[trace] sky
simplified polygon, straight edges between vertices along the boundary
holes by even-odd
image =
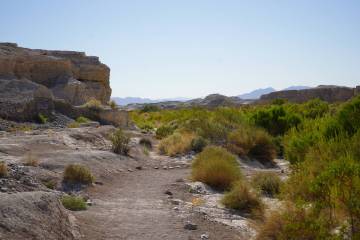
[[[293,85],[315,86],[322,84],[328,84],[352,86],[360,85],[360,1],[342,0],[247,0],[61,0],[1,0],[0,27],[0,42],[15,42],[24,47],[31,48],[84,51],[89,55],[99,56],[101,61],[111,68],[110,83],[113,91],[111,96],[122,97],[130,96],[137,97],[160,98],[185,97],[193,98],[215,93],[233,96],[259,88],[272,87],[280,89]]]

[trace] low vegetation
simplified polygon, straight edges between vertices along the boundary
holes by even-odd
[[[67,125],[68,128],[79,128],[80,127],[80,123],[79,123],[75,121],[72,122]]]
[[[148,138],[142,138],[139,140],[139,144],[143,146],[149,150],[152,149],[152,143],[150,139]]]
[[[7,177],[8,175],[8,168],[6,163],[4,162],[0,162],[0,178]]]
[[[235,156],[230,153],[225,149],[220,147],[210,146],[205,148],[202,152],[197,155],[192,165],[192,170],[191,174],[194,181],[199,181],[203,182],[216,189],[221,190],[229,190],[234,182],[242,178],[241,171]]]
[[[45,114],[39,113],[38,116],[38,122],[42,124],[46,124],[48,122],[48,118]]]
[[[223,196],[222,203],[228,208],[238,210],[243,213],[249,214],[253,217],[257,218],[261,218],[263,215],[264,209],[262,201],[256,193],[250,190],[249,186],[242,180],[238,180],[240,181],[235,182],[229,192],[225,193],[224,198]]]
[[[114,110],[117,109],[118,106],[117,105],[115,101],[114,100],[111,100],[111,102],[110,100],[108,104],[111,108],[112,109]]]
[[[76,122],[80,124],[85,123],[91,122],[90,121],[88,118],[81,116],[77,118],[76,117]]]
[[[89,108],[89,109],[98,110],[102,109],[102,103],[97,99],[90,99],[90,100],[86,102],[83,106]]]
[[[61,201],[64,207],[69,210],[74,211],[86,210],[87,208],[86,202],[85,201],[82,197],[66,195],[61,198]]]
[[[258,173],[252,177],[252,185],[257,189],[263,194],[270,196],[274,196],[279,195],[282,182],[278,175],[276,173],[268,172],[260,172]]]
[[[183,133],[177,132],[165,138],[161,141],[159,145],[159,149],[160,153],[170,156],[174,156],[188,152],[191,150],[191,145],[193,138],[194,140],[194,135],[190,133]]]
[[[30,152],[25,155],[24,164],[25,166],[29,166],[36,167],[39,165],[39,161],[37,157],[32,153]]]
[[[114,153],[125,155],[128,155],[130,149],[129,145],[130,139],[121,129],[117,129],[110,137],[112,144],[112,149]]]
[[[94,181],[94,177],[89,169],[89,168],[86,167],[82,165],[76,164],[73,164],[69,165],[65,168],[63,176],[63,181],[70,184],[90,184]]]

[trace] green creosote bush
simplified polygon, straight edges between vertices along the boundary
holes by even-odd
[[[232,184],[236,181],[242,178],[242,174],[238,163],[235,156],[230,153],[225,149],[220,147],[212,146],[207,146],[202,152],[198,154],[193,162],[191,176],[194,181],[200,181],[207,184],[212,187],[219,190],[229,190]]]
[[[67,183],[74,184],[91,184],[93,181],[94,183],[94,177],[88,168],[82,165],[76,164],[69,164],[65,169],[63,176],[63,181]]]
[[[175,129],[172,126],[164,125],[160,127],[156,130],[155,134],[157,139],[162,139],[169,136],[173,133]]]
[[[232,153],[236,154],[241,157],[247,156],[251,158],[256,159],[263,163],[271,163],[276,156],[276,149],[271,137],[265,131],[256,128],[243,125],[228,135],[227,143],[227,147]]]
[[[181,154],[185,154],[191,151],[191,143],[194,138],[194,135],[190,133],[186,132],[175,132],[175,133],[161,140],[160,144],[159,145],[159,150],[161,154],[164,154],[170,156],[175,156]]]
[[[112,135],[111,133],[110,139],[112,143],[112,149],[114,153],[125,155],[129,155],[128,154],[130,150],[130,146],[129,145],[130,139],[121,129],[117,129]]]
[[[209,144],[207,140],[202,137],[196,137],[192,140],[191,145],[191,150],[197,153],[201,152],[205,147]]]
[[[262,218],[264,211],[264,205],[259,197],[256,193],[251,191],[247,184],[242,180],[235,182],[229,192],[226,192],[222,200],[225,207],[232,209],[238,210],[244,213],[250,214],[253,217],[258,218]]]
[[[64,207],[69,210],[74,211],[86,210],[87,209],[87,205],[85,201],[82,197],[74,196],[63,196],[61,199],[61,201]]]
[[[276,173],[266,172],[259,172],[252,177],[252,185],[262,193],[272,197],[278,195],[280,192],[280,190],[282,182],[280,178]]]

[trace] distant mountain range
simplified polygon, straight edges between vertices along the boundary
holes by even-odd
[[[263,88],[257,89],[248,93],[242,94],[237,96],[240,98],[243,99],[259,99],[261,96],[262,95],[277,91],[277,90],[271,87],[267,87],[269,88]],[[304,86],[290,86],[290,87],[283,89],[280,91],[289,90],[297,90],[308,89],[312,87]]]
[[[154,99],[147,98],[131,97],[127,97],[123,98],[119,97],[113,97],[112,100],[113,100],[120,106],[125,106],[129,104],[146,104],[151,103],[172,102],[186,102],[193,99],[181,97],[176,98]],[[237,96],[238,98],[245,99],[253,100],[254,99],[259,99],[262,95],[277,91],[277,90],[271,87],[267,87],[269,88],[263,88],[257,89],[248,93],[245,93]],[[312,87],[302,86],[291,86],[289,87],[281,90],[297,90],[308,89]],[[192,100],[196,102],[196,99]]]
[[[116,105],[125,106],[129,104],[140,104],[153,103],[166,102],[173,101],[184,102],[190,100],[189,98],[181,98],[183,97],[176,98],[158,99],[141,98],[137,97],[127,97],[123,98],[117,97],[113,97],[112,100],[113,100],[118,104]]]

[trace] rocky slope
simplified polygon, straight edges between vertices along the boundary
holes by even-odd
[[[321,85],[315,88],[298,90],[287,90],[274,92],[267,94],[261,96],[260,101],[265,102],[271,101],[275,99],[286,99],[291,102],[295,102],[300,103],[316,98],[332,103],[335,102],[341,102],[346,101],[360,93],[360,85],[355,88],[336,86]]]
[[[7,119],[22,121],[33,119],[39,112],[46,114],[55,110],[54,101],[58,100],[62,100],[71,105],[81,105],[92,99],[96,99],[103,103],[109,102],[111,91],[109,81],[110,69],[99,61],[98,57],[86,56],[84,52],[64,51],[54,51],[22,48],[12,43],[0,43],[0,117]]]

